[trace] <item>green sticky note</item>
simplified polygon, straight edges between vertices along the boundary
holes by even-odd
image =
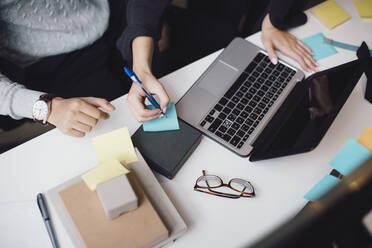
[[[356,141],[351,138],[329,163],[332,167],[345,176],[351,173],[355,169],[372,157],[372,152],[367,149],[367,148],[360,144]]]
[[[159,118],[143,123],[143,127],[144,131],[151,132],[162,131],[179,130],[179,125],[176,110],[175,105],[172,101],[168,105],[167,109],[166,116]],[[148,105],[147,108],[152,109],[154,109],[153,105]]]
[[[326,193],[333,187],[340,182],[340,179],[331,175],[327,175],[321,179],[309,192],[305,194],[304,198],[310,201],[315,201],[317,200]]]
[[[314,60],[319,60],[335,54],[337,53],[337,50],[331,45],[324,42],[324,37],[323,33],[319,33],[301,40],[305,44],[310,47],[314,55],[313,56]]]

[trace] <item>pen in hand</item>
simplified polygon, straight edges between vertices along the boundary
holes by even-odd
[[[43,196],[40,192],[37,196],[37,203],[42,216],[44,222],[49,236],[52,243],[53,248],[58,248],[58,243],[57,245],[56,237],[53,230],[51,220],[49,217],[49,215],[45,201]]]
[[[141,81],[137,76],[134,71],[129,68],[125,67],[123,68],[126,74],[130,77],[133,82],[137,83],[137,84],[142,90],[146,96],[147,98],[154,107],[158,109],[162,109],[161,108],[159,104],[153,96],[143,87],[143,83]],[[166,112],[165,114],[162,110],[161,113],[162,114],[165,116],[166,116]]]

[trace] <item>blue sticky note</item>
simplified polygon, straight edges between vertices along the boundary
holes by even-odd
[[[144,131],[152,132],[161,131],[179,130],[179,125],[176,110],[174,102],[170,102],[167,108],[166,117],[163,117],[159,118],[143,123],[143,127]],[[155,108],[151,105],[150,105],[146,107],[148,108],[153,109]]]
[[[321,179],[309,192],[305,194],[304,198],[310,201],[315,201],[317,200],[326,193],[333,187],[340,182],[340,179],[331,175],[327,175]]]
[[[302,42],[309,46],[314,54],[313,57],[316,61],[329,56],[333,55],[337,53],[337,50],[331,45],[324,42],[324,37],[323,33],[319,33],[312,36],[306,38],[302,40]]]
[[[369,159],[372,157],[372,152],[359,143],[353,139],[350,139],[344,146],[329,163],[332,167],[342,174],[346,176]]]

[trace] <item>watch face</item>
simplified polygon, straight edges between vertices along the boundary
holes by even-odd
[[[46,120],[49,111],[48,106],[48,104],[44,101],[42,101],[40,100],[36,102],[33,107],[33,117],[37,120]]]

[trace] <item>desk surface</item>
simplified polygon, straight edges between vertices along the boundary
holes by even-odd
[[[366,80],[363,76],[322,141],[313,152],[287,157],[252,163],[248,159],[239,157],[208,138],[204,137],[201,143],[172,181],[164,181],[162,185],[190,228],[185,235],[174,243],[173,247],[240,247],[251,243],[294,215],[306,204],[303,195],[332,168],[327,164],[340,148],[351,138],[357,138],[367,126],[372,126],[372,106],[364,100],[363,95]],[[97,165],[97,161],[91,142],[92,137],[114,130],[126,125],[132,134],[140,126],[131,115],[123,96],[112,102],[118,108],[111,116],[110,120],[99,123],[92,133],[81,139],[66,136],[57,130],[53,130],[0,155],[0,202],[35,200],[37,192],[43,191],[59,184]],[[334,39],[358,45],[364,39],[372,48],[372,37],[369,32],[372,28],[372,21],[360,20],[352,1],[339,0],[340,5],[352,16],[351,20],[333,30],[329,30],[308,12],[309,22],[303,26],[290,31],[301,39],[316,33],[321,32]],[[196,178],[200,176],[203,168],[208,172],[219,175],[226,180],[233,177],[247,178],[255,187],[257,194],[256,198],[234,200],[210,196],[193,191]],[[218,51],[175,72],[161,79],[173,101],[177,102],[221,51]],[[321,70],[356,59],[354,52],[338,49],[338,54],[319,61]],[[72,247],[58,220],[53,220],[61,247]],[[261,47],[260,32],[247,38],[250,41]],[[286,58],[288,62],[296,63]]]

